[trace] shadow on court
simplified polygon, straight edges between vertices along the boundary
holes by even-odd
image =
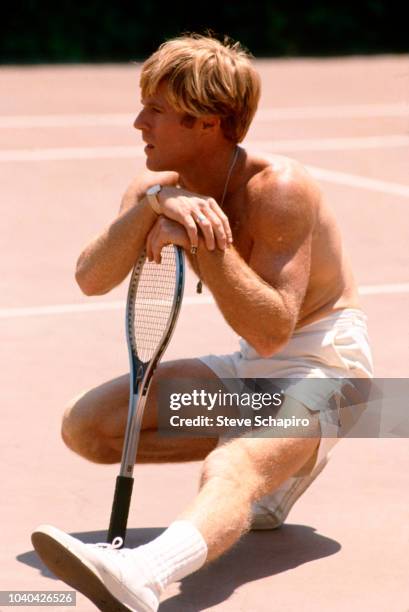
[[[144,528],[142,529],[128,529],[127,533],[126,544],[127,547],[135,547],[147,543],[160,535],[166,528]],[[18,555],[16,558],[19,562],[31,567],[36,568],[40,571],[41,575],[50,578],[57,579],[42,562],[34,550]],[[107,531],[94,531],[92,532],[78,532],[69,534],[85,543],[101,543],[106,542]]]
[[[274,531],[252,532],[247,535],[230,551],[218,560],[196,573],[184,579],[180,584],[180,592],[161,603],[161,612],[196,612],[210,607],[227,600],[240,585],[284,572],[303,564],[335,554],[341,549],[341,545],[336,541],[317,533],[313,527],[303,525],[291,524]],[[132,547],[147,543],[162,533],[163,528],[151,528],[147,529],[129,529],[126,545]],[[44,577],[54,578],[33,550],[17,556],[17,560],[40,571]],[[106,535],[105,531],[71,534],[88,543],[104,542]]]

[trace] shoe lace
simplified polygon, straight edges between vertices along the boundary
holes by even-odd
[[[119,537],[115,537],[112,543],[105,543],[107,542],[101,543],[97,543],[93,545],[102,548],[110,550],[123,548],[122,547],[123,543],[123,538]]]
[[[112,543],[108,543],[104,542],[92,544],[86,544],[93,548],[102,549],[108,553],[112,553],[116,555],[126,556],[130,549],[126,548],[122,548],[123,544],[123,538],[119,537],[115,537]]]

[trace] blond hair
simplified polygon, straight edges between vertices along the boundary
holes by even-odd
[[[260,95],[260,77],[250,62],[251,54],[238,43],[226,38],[223,43],[213,37],[196,34],[186,34],[163,43],[143,64],[140,83],[143,98],[154,95],[159,85],[165,79],[167,83],[167,99],[174,109],[196,118],[205,115],[218,115],[221,119],[221,127],[224,137],[236,143],[244,139],[256,111]]]

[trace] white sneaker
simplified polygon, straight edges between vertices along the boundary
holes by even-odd
[[[253,503],[252,512],[251,530],[271,530],[279,528],[284,522],[293,506],[299,498],[314,481],[321,472],[328,462],[328,455],[315,467],[309,475],[302,477],[291,477],[272,494],[266,496],[257,502]]]
[[[33,546],[42,560],[55,575],[90,599],[99,609],[105,612],[156,612],[159,605],[159,593],[149,581],[145,563],[142,555],[138,557],[137,549],[118,549],[122,544],[121,538],[116,538],[112,544],[85,544],[79,540],[50,525],[42,525],[32,533]]]

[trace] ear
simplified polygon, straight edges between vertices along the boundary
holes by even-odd
[[[221,126],[220,125],[220,117],[219,117],[215,115],[205,115],[207,116],[202,116],[199,121],[200,121],[200,126],[202,130],[205,130],[210,131],[216,129]]]

